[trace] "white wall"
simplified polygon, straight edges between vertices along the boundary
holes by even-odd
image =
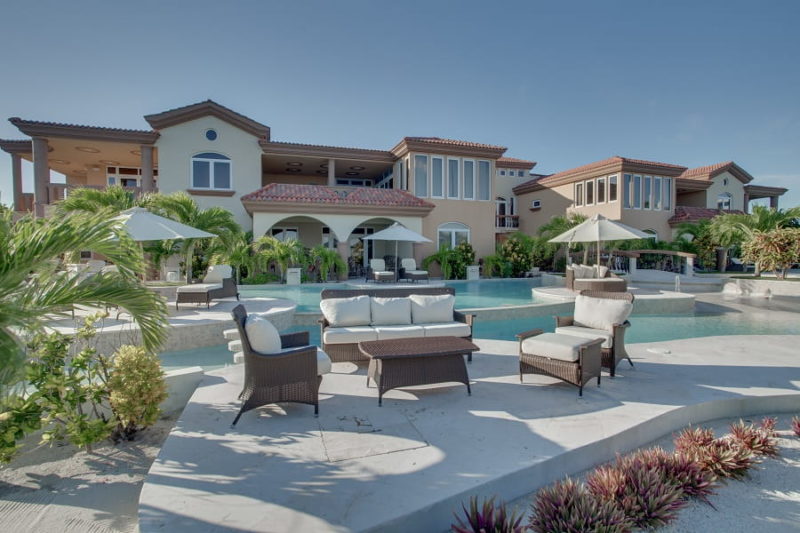
[[[226,209],[233,213],[236,220],[246,230],[252,229],[252,221],[240,201],[240,197],[261,188],[261,159],[262,151],[258,143],[258,138],[215,117],[207,116],[161,130],[156,146],[158,150],[158,188],[160,193],[171,193],[177,191],[185,191],[191,188],[191,159],[193,155],[203,152],[217,152],[231,158],[233,196],[206,196],[192,195],[202,208],[218,206]],[[214,129],[218,135],[215,141],[206,140],[205,132],[209,129]]]
[[[718,195],[726,192],[731,194],[732,198],[731,205],[731,209],[736,210],[744,211],[744,184],[738,179],[729,173],[725,172],[713,178],[711,187],[706,192],[707,208],[717,208],[717,199]],[[727,185],[724,185],[725,178],[727,178]]]

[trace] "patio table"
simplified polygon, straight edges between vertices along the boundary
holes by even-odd
[[[358,343],[359,350],[370,359],[367,380],[368,387],[370,378],[378,385],[379,398],[379,406],[382,405],[382,397],[385,392],[394,388],[448,382],[457,382],[466,384],[469,396],[471,391],[464,355],[470,355],[480,348],[465,338],[446,336],[440,337],[417,337],[370,341],[363,341]]]

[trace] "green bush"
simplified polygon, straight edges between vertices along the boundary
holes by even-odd
[[[800,228],[783,228],[764,232],[755,232],[742,246],[743,257],[745,261],[757,263],[764,270],[773,270],[778,279],[784,279],[792,264],[800,262]]]
[[[116,436],[128,440],[140,429],[151,425],[156,422],[160,413],[159,404],[167,398],[166,385],[158,357],[140,347],[126,345],[119,348],[114,356],[110,379],[108,383],[110,405],[116,419]]]
[[[257,285],[271,283],[276,283],[281,281],[280,275],[273,273],[260,273],[250,275],[246,278],[241,281],[241,284],[246,285]]]

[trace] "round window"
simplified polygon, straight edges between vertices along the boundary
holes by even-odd
[[[205,133],[206,138],[210,141],[213,141],[217,139],[217,132],[213,129],[207,129]]]
[[[723,181],[723,185],[726,186],[728,185],[728,178],[724,178]]]

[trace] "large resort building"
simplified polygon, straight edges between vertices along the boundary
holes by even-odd
[[[401,243],[400,255],[422,259],[443,244],[471,243],[479,258],[494,253],[496,243],[517,229],[532,235],[553,216],[574,212],[589,216],[597,212],[669,240],[677,223],[711,217],[726,210],[746,211],[751,200],[768,197],[773,207],[786,189],[750,184],[754,177],[733,162],[692,169],[678,165],[615,157],[547,176],[531,174],[536,162],[504,157],[506,147],[431,137],[406,137],[388,150],[311,145],[272,140],[271,128],[210,100],[144,117],[152,130],[134,130],[52,123],[14,118],[9,119],[29,140],[0,140],[0,148],[11,154],[14,210],[46,215],[50,205],[66,196],[71,188],[119,185],[140,191],[187,192],[203,207],[222,206],[234,214],[237,221],[257,237],[297,238],[306,246],[324,245],[336,249],[354,268],[386,252],[361,238],[396,221],[428,237],[433,242],[415,245]],[[22,159],[33,162],[34,192],[22,193]],[[51,169],[66,176],[66,184],[50,183]]]

